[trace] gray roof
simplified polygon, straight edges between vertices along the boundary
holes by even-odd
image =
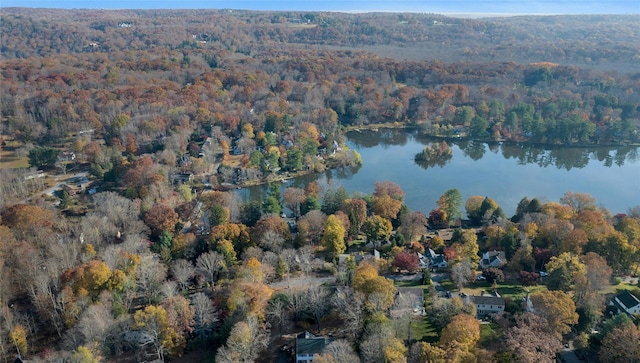
[[[329,344],[332,340],[331,338],[327,338],[320,336],[316,336],[312,334],[307,331],[303,333],[299,334],[296,338],[296,355],[311,354],[309,355],[320,354],[324,351],[325,346]]]
[[[505,305],[505,299],[501,297],[497,297],[488,295],[483,295],[485,296],[470,296],[471,301],[475,304],[478,305]]]

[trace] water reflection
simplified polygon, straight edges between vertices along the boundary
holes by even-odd
[[[516,159],[519,165],[535,164],[541,167],[555,167],[569,171],[574,168],[580,169],[586,167],[590,161],[602,162],[604,166],[610,167],[614,164],[622,167],[627,159],[634,162],[638,160],[638,147],[632,146],[607,146],[573,147],[555,146],[501,142],[495,142],[489,143],[471,140],[461,140],[454,139],[446,141],[452,146],[457,146],[462,152],[464,156],[476,161],[481,160],[485,155],[487,151],[502,155],[505,159]],[[443,140],[419,135],[416,131],[394,130],[388,130],[374,131],[364,130],[348,133],[347,138],[350,144],[357,148],[367,148],[380,147],[387,150],[390,146],[403,146],[412,140],[428,146]],[[416,161],[416,164],[426,169],[430,167],[438,166],[442,167],[450,161],[452,157],[444,157],[439,159]]]

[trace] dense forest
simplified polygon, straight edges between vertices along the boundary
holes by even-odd
[[[267,362],[292,359],[295,336],[306,331],[327,337],[325,350],[314,352],[314,362],[550,362],[569,340],[578,353],[608,362],[629,361],[640,355],[638,317],[629,317],[608,303],[623,290],[640,299],[637,276],[640,258],[640,207],[618,212],[599,208],[592,196],[568,191],[559,202],[522,198],[514,216],[507,216],[489,196],[473,196],[463,201],[455,186],[442,185],[443,194],[429,215],[407,209],[404,192],[395,183],[379,181],[370,195],[309,184],[304,188],[281,186],[290,177],[363,163],[359,155],[344,145],[344,130],[381,127],[410,128],[444,140],[416,156],[416,162],[431,166],[452,155],[444,139],[507,141],[553,145],[631,145],[640,143],[640,45],[639,16],[539,16],[475,19],[451,18],[435,14],[363,14],[186,10],[107,11],[4,8],[0,15],[2,38],[0,53],[0,142],[0,361],[12,362],[16,354],[33,362],[166,361]],[[505,310],[484,322],[468,295],[500,294]],[[243,201],[230,189],[258,183],[271,183],[264,200]],[[483,255],[487,251],[501,251],[506,263],[486,268]],[[421,303],[404,299],[406,288],[418,289]],[[441,257],[438,267],[424,256]]]

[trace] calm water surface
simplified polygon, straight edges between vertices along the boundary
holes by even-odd
[[[359,192],[366,194],[373,192],[375,182],[388,180],[400,185],[406,194],[405,202],[412,211],[421,211],[426,214],[436,207],[436,201],[446,189],[457,188],[465,199],[473,195],[488,196],[496,200],[508,216],[514,214],[518,203],[524,197],[536,197],[544,201],[558,201],[566,191],[587,193],[596,198],[599,206],[607,208],[614,214],[626,212],[630,207],[640,205],[640,147],[592,147],[588,148],[560,147],[556,148],[502,143],[491,144],[466,141],[449,141],[453,154],[449,160],[437,160],[427,165],[419,166],[413,157],[427,145],[441,141],[421,137],[414,133],[398,130],[385,130],[378,132],[352,132],[347,135],[347,145],[361,153],[363,165],[358,168],[328,171],[322,174],[300,177],[282,186],[302,187],[312,180],[317,180],[324,189],[342,186],[350,193]],[[245,198],[261,198],[266,189],[264,185],[238,191]]]

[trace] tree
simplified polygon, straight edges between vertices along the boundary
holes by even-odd
[[[305,309],[308,315],[316,322],[317,326],[317,331],[320,332],[321,326],[320,327],[321,319],[329,310],[330,306],[329,291],[323,286],[317,286],[309,288],[306,292],[306,305]]]
[[[584,264],[582,264],[577,256],[565,252],[556,257],[552,257],[545,267],[549,275],[547,279],[547,285],[549,289],[556,290],[562,290],[566,292],[572,290],[574,285],[575,281],[583,277],[586,272],[586,268]]]
[[[485,278],[488,283],[491,284],[502,282],[504,281],[504,275],[503,271],[497,268],[495,268],[491,267],[484,270],[483,270],[482,274]]]
[[[387,219],[391,220],[396,219],[399,212],[402,206],[402,202],[398,200],[394,199],[388,195],[384,195],[382,196],[374,196],[372,200],[372,212]]]
[[[573,213],[578,213],[584,210],[596,210],[596,199],[589,195],[590,194],[580,193],[566,192],[560,200],[561,204],[567,205],[572,208]]]
[[[511,326],[504,328],[504,340],[505,348],[514,353],[518,360],[523,362],[532,363],[549,361],[553,361],[556,353],[562,348],[560,337],[556,332],[549,330],[549,324],[543,317],[530,313],[525,313],[515,317],[515,323]]]
[[[577,307],[585,307],[590,306],[599,311],[604,302],[604,296],[599,293],[610,285],[612,270],[608,265],[605,259],[592,251],[580,257],[580,261],[584,264],[586,271],[584,275],[580,276],[575,280],[574,291],[574,299]]]
[[[144,220],[154,236],[159,237],[163,231],[167,231],[172,234],[174,233],[176,225],[179,219],[178,214],[169,206],[165,204],[155,204],[145,215]]]
[[[259,324],[257,319],[253,317],[249,317],[246,321],[240,321],[234,325],[225,345],[219,348],[216,355],[216,363],[254,362],[260,354],[268,346],[268,335]]]
[[[303,189],[290,187],[285,189],[283,196],[285,204],[293,213],[293,217],[300,217],[300,207],[302,203],[306,200],[306,196]]]
[[[427,217],[421,212],[414,212],[403,215],[401,219],[401,224],[398,230],[405,238],[408,243],[412,242],[418,237],[423,235],[427,233],[426,227],[428,223]]]
[[[340,339],[333,341],[326,346],[322,355],[315,355],[312,362],[317,362],[338,363],[342,362],[347,363],[356,363],[360,362],[360,359],[348,341]]]
[[[461,314],[466,314],[472,316],[476,316],[476,306],[468,301],[464,301],[457,296],[450,298],[433,297],[431,307],[429,314],[432,321],[438,328],[443,329],[451,320],[455,316]]]
[[[362,227],[362,231],[366,236],[368,241],[377,242],[388,239],[391,234],[392,230],[392,225],[390,221],[380,216],[375,215],[368,218],[364,223]]]
[[[465,351],[471,351],[477,344],[480,338],[480,324],[476,318],[466,314],[460,314],[453,317],[451,320],[442,331],[439,344],[447,350],[451,347]],[[456,344],[451,344],[455,342]]]
[[[446,225],[448,218],[447,214],[442,210],[440,209],[434,209],[429,213],[429,217],[428,219],[429,225],[433,226],[434,227],[443,227]]]
[[[39,169],[50,168],[54,166],[58,160],[59,150],[54,148],[48,147],[35,147],[29,151],[29,164]]]
[[[344,201],[342,210],[347,214],[351,223],[351,228],[348,235],[354,237],[358,235],[367,216],[367,207],[366,202],[362,199],[356,198],[358,199],[348,199]]]
[[[322,203],[321,207],[321,211],[328,215],[333,214],[342,208],[344,201],[348,199],[349,196],[348,193],[344,187],[340,187],[335,190],[328,189],[324,194]]]
[[[365,298],[362,293],[356,293],[352,288],[338,289],[331,299],[332,304],[342,321],[342,326],[349,341],[356,342],[362,331],[366,317],[364,310]]]
[[[438,209],[439,209],[445,212],[447,217],[447,222],[450,223],[455,220],[461,216],[461,214],[459,210],[462,205],[462,197],[460,193],[457,189],[448,189],[437,201]]]
[[[462,288],[466,282],[471,282],[475,277],[475,273],[472,267],[471,261],[467,257],[451,267],[451,279],[455,282],[459,289],[463,289]]]
[[[194,333],[197,335],[206,335],[211,331],[212,325],[218,321],[217,311],[213,304],[212,300],[205,294],[201,292],[191,295],[191,304],[193,308],[194,316]]]
[[[153,353],[156,358],[163,362],[166,354],[171,354],[180,348],[181,340],[181,335],[174,327],[170,326],[167,312],[162,306],[149,305],[143,310],[138,310],[133,317],[133,328],[139,332],[137,343],[144,349],[153,348]]]
[[[431,344],[427,342],[416,342],[411,346],[407,362],[410,363],[446,363],[446,352],[438,346]]]
[[[392,280],[383,277],[378,275],[377,267],[370,263],[361,263],[356,269],[352,281],[352,285],[355,291],[361,292],[368,298],[375,294],[377,294],[380,299],[380,306],[384,309],[390,307],[393,303],[396,290]],[[369,305],[371,305],[369,300]]]
[[[640,362],[640,344],[638,343],[640,340],[640,330],[633,324],[624,324],[615,328],[604,337],[599,353],[599,358],[602,363],[630,362]]]
[[[558,334],[565,334],[569,332],[572,326],[578,323],[578,315],[576,312],[575,304],[569,295],[561,291],[554,291],[548,290],[531,295],[531,299],[536,312],[542,317],[546,319],[549,325],[550,330]]]
[[[197,258],[196,263],[196,267],[201,271],[207,274],[209,282],[213,285],[216,277],[218,273],[222,270],[226,268],[225,258],[219,253],[214,251],[210,251],[202,254]]]
[[[184,259],[179,259],[172,264],[171,271],[174,279],[179,283],[181,288],[183,291],[187,289],[188,281],[193,275],[195,270],[192,264],[188,261]]]
[[[330,215],[325,222],[324,231],[322,239],[322,244],[330,259],[331,258],[335,258],[346,250],[345,240],[344,242],[345,234],[345,230],[339,219],[334,215]]]
[[[94,355],[94,353],[88,347],[81,345],[72,352],[70,359],[70,363],[98,363],[102,361],[102,357]]]
[[[394,258],[392,265],[401,270],[405,270],[411,273],[416,273],[419,269],[419,262],[418,255],[414,252],[404,251],[397,254]]]
[[[23,326],[20,324],[16,324],[9,332],[8,336],[10,341],[14,346],[19,356],[25,356],[28,354],[27,333]]]

